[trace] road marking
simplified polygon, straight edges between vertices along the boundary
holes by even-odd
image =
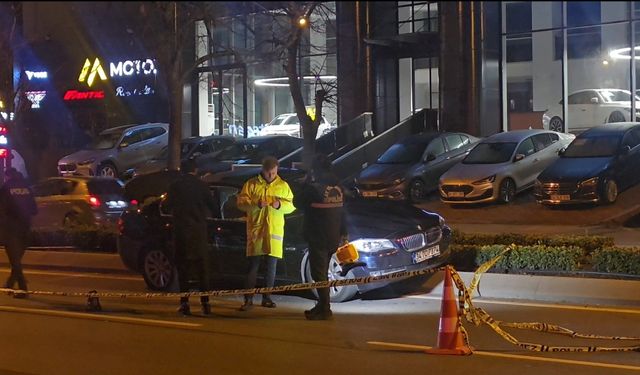
[[[533,361],[557,363],[572,365],[609,368],[612,369],[622,369],[627,370],[640,371],[640,367],[636,366],[615,364],[611,363],[583,361],[543,357],[536,357],[524,355],[512,354],[508,354],[474,350],[472,354],[483,356],[526,360]],[[392,343],[373,341],[371,341],[366,344],[377,346],[381,346],[403,350],[420,351],[433,348],[428,346],[413,345],[396,343]]]
[[[20,313],[24,313],[51,316],[66,318],[74,318],[107,322],[111,322],[152,326],[159,327],[182,328],[195,328],[203,326],[201,324],[149,319],[117,316],[85,313],[62,311],[29,308],[5,306],[0,306],[0,312]]]
[[[600,312],[624,313],[629,314],[640,314],[640,309],[630,309],[618,308],[581,306],[577,305],[563,305],[555,304],[533,303],[525,302],[505,301],[489,300],[473,299],[473,303],[478,303],[500,305],[511,305],[528,307],[549,308],[572,310],[576,310]],[[408,296],[404,298],[434,300],[441,301],[442,298],[438,296],[431,296],[418,295],[414,296]]]
[[[142,277],[129,276],[125,276],[109,274],[95,273],[96,274],[87,273],[67,272],[61,271],[57,272],[53,271],[24,271],[25,274],[50,276],[64,276],[73,277],[96,278],[101,278],[121,280],[134,281],[141,281]],[[0,272],[6,273],[10,273],[10,268],[0,268]]]

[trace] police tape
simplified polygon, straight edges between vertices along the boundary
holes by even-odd
[[[535,343],[522,342],[501,328],[504,327],[534,331],[568,336],[572,338],[607,340],[621,341],[625,340],[634,341],[640,341],[640,337],[610,336],[580,333],[558,325],[536,322],[529,323],[513,322],[505,322],[493,319],[486,311],[473,305],[472,299],[473,293],[479,284],[481,275],[491,268],[507,253],[513,249],[514,245],[510,245],[496,257],[479,266],[468,288],[457,271],[451,268],[452,279],[459,292],[459,315],[464,316],[467,321],[476,325],[486,324],[500,336],[510,343],[527,350],[539,352],[628,352],[632,351],[640,352],[640,345],[620,347],[586,346],[552,346]],[[463,338],[469,348],[470,346],[468,335],[464,329],[462,329]]]
[[[90,291],[92,292],[68,292],[46,291],[27,291],[5,288],[0,288],[0,293],[38,295],[45,296],[80,297],[105,298],[160,298],[165,297],[169,298],[184,297],[202,297],[207,296],[212,297],[253,294],[280,293],[295,291],[308,290],[322,288],[328,288],[387,281],[396,281],[417,276],[428,275],[443,271],[445,267],[432,268],[409,271],[404,271],[396,272],[385,275],[323,281],[318,282],[294,284],[270,287],[243,289],[215,290],[196,292],[166,293],[168,292],[124,293],[102,292]]]

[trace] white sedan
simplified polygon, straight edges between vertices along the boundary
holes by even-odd
[[[296,114],[293,113],[279,115],[266,125],[260,132],[260,136],[273,135],[286,135],[301,138],[301,130],[300,123]],[[319,126],[316,138],[317,138],[333,130],[335,127],[331,125],[324,116],[323,116]]]
[[[606,123],[634,121],[631,115],[631,92],[626,90],[614,89],[587,89],[576,91],[568,96],[568,115],[567,128],[563,117],[562,100],[547,110],[543,115],[542,121],[545,129],[561,132],[570,131],[580,131]],[[640,110],[640,98],[636,95],[636,111]],[[640,112],[635,114],[640,117]]]

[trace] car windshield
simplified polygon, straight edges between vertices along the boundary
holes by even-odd
[[[600,94],[604,97],[605,102],[631,102],[631,92],[623,90],[600,90]],[[637,95],[635,98],[636,101],[640,101],[640,99]]]
[[[94,195],[109,194],[115,194],[122,195],[124,194],[124,190],[123,186],[114,179],[105,179],[103,180],[94,180],[88,181],[87,185],[90,194]]]
[[[425,144],[393,144],[377,161],[378,164],[406,164],[419,162],[426,146]]]
[[[616,151],[617,151],[621,141],[621,136],[615,135],[600,135],[596,136],[585,136],[576,138],[569,146],[561,157],[571,158],[594,157],[609,157],[615,155]]]
[[[90,145],[90,149],[97,150],[105,150],[114,148],[121,137],[121,133],[105,133],[99,135],[95,141]]]
[[[288,115],[280,115],[276,117],[265,126],[278,125],[282,125],[285,120],[290,116]]]
[[[222,150],[216,157],[217,160],[230,160],[235,161],[247,159],[251,159],[259,148],[262,143],[256,142],[238,142]]]
[[[478,144],[465,158],[462,163],[465,164],[494,164],[503,163],[509,161],[517,145],[517,142],[487,142]]]

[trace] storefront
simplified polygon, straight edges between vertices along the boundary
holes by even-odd
[[[505,130],[528,128],[549,128],[562,131],[579,131],[598,124],[634,120],[640,109],[640,100],[637,95],[632,101],[632,92],[638,94],[638,74],[640,54],[640,5],[636,2],[604,2],[592,1],[543,2],[511,1],[502,3],[503,87],[503,126]]]

